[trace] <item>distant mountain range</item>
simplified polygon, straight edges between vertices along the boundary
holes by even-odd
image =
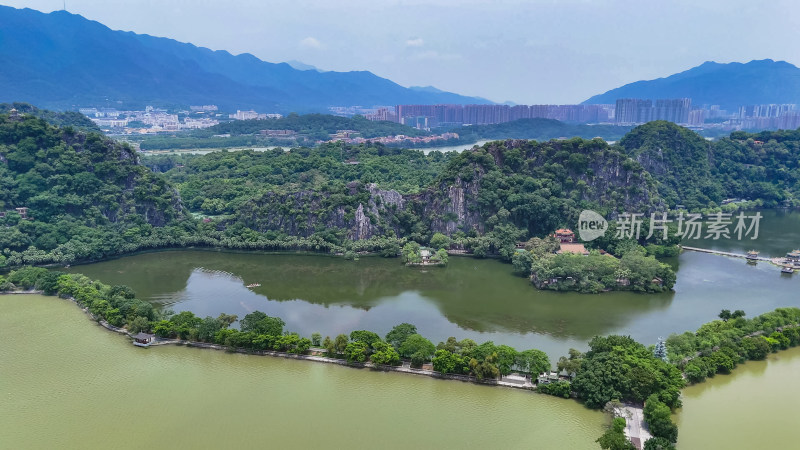
[[[766,59],[751,61],[747,63],[726,63],[706,62],[699,66],[664,78],[634,82],[589,98],[583,104],[613,104],[619,98],[640,98],[649,99],[690,97],[694,106],[711,105],[719,105],[724,109],[733,109],[743,105],[764,104],[780,104],[789,103],[800,104],[800,69],[789,62]]]
[[[225,51],[215,51],[170,39],[113,30],[99,23],[65,11],[58,11],[47,14],[32,10],[0,6],[0,102],[26,101],[47,108],[64,109],[85,106],[141,107],[145,105],[176,106],[215,104],[227,110],[253,108],[263,112],[302,112],[323,111],[330,106],[456,103],[465,104],[487,104],[489,100],[430,89],[406,88],[367,71],[340,72],[320,71],[304,64],[299,70],[286,63],[271,63],[263,61],[250,54],[233,55]]]

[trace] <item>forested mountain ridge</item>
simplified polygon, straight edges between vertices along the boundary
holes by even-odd
[[[693,209],[706,206],[712,202],[718,203],[725,198],[721,185],[712,175],[711,163],[712,155],[712,144],[694,132],[666,121],[656,121],[635,128],[620,140],[619,144],[629,155],[643,165],[645,169],[659,181],[658,190],[670,206],[683,205]]]
[[[420,192],[403,194],[374,185],[355,182],[331,185],[280,194],[271,192],[244,204],[234,216],[237,223],[260,232],[310,237],[316,234],[337,235],[336,239],[360,240],[386,236],[396,236],[427,243],[436,232],[457,238],[487,238],[485,251],[497,252],[531,236],[543,235],[576,220],[582,209],[591,208],[603,213],[628,210],[649,211],[663,207],[653,181],[640,165],[601,140],[573,140],[540,142],[516,140],[492,142],[451,157],[443,171],[431,185]]]
[[[762,200],[766,206],[800,206],[800,130],[779,130],[755,133],[735,132],[714,144],[712,158],[715,163],[712,169],[715,177],[721,181],[723,191],[730,197],[757,199]]]
[[[753,134],[742,132],[734,132],[728,137],[715,141],[708,141],[691,131],[670,122],[654,121],[637,127],[619,141],[619,146],[631,157],[639,161],[658,182],[658,191],[671,208],[682,205],[691,211],[718,205],[727,198],[738,198],[762,201],[765,206],[796,205],[800,194],[800,130],[783,130]]]
[[[113,254],[114,241],[124,240],[125,234],[160,227],[182,218],[185,213],[178,194],[162,176],[155,174],[140,164],[135,150],[127,145],[117,143],[97,133],[85,133],[70,127],[57,128],[30,114],[0,115],[0,211],[8,211],[0,220],[0,249],[7,255],[14,251],[23,251],[32,246],[41,251],[53,251],[77,259]],[[23,215],[16,213],[16,208],[29,208]]]
[[[420,151],[386,147],[380,144],[349,145],[336,142],[323,144],[313,149],[301,147],[288,150],[278,149],[263,151],[244,150],[215,152],[205,155],[151,155],[143,158],[144,164],[156,171],[163,172],[180,191],[184,203],[190,210],[210,215],[232,214],[250,200],[268,193],[283,194],[319,188],[332,183],[344,184],[349,182],[376,183],[383,189],[394,190],[404,194],[419,192],[431,184],[455,153],[432,152],[427,155]]]
[[[494,254],[510,261],[517,242],[544,236],[561,227],[574,227],[581,210],[591,209],[610,219],[623,212],[646,213],[665,210],[683,201],[690,210],[720,207],[720,197],[741,196],[760,200],[766,205],[797,204],[800,175],[800,130],[756,134],[734,133],[728,138],[712,143],[676,125],[657,121],[636,128],[617,145],[611,146],[601,139],[575,139],[540,142],[524,140],[496,141],[459,153],[424,152],[372,144],[350,145],[337,142],[310,149],[222,152],[205,155],[162,155],[145,158],[146,167],[129,145],[116,143],[99,134],[55,127],[30,114],[0,115],[0,211],[9,211],[0,220],[0,265],[84,262],[148,248],[199,246],[244,249],[282,249],[327,252],[378,251],[394,256],[409,240],[428,245],[439,234],[437,244],[468,251],[479,257]],[[212,216],[202,221],[186,213],[184,203],[189,211]],[[27,221],[12,209],[27,207]]]

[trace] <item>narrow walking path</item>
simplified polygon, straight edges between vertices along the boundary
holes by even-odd
[[[739,258],[748,259],[748,256],[745,254],[721,251],[717,250],[701,248],[686,246],[681,246],[682,249],[692,251],[704,253],[715,254],[719,255]],[[780,258],[772,258],[757,256],[749,258],[750,259],[761,261],[772,262],[775,260]]]
[[[653,438],[645,424],[643,413],[643,407],[626,403],[622,408],[617,408],[615,414],[616,416],[625,418],[626,422],[625,434],[637,449],[641,450],[648,439]]]
[[[749,256],[744,254],[701,248],[686,246],[681,246],[681,249],[689,251],[693,251],[703,253],[712,254],[730,257],[746,259],[756,261],[768,262],[781,267],[786,264],[785,258],[779,257],[773,257],[773,258],[758,256]]]

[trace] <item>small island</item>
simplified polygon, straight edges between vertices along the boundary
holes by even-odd
[[[643,247],[633,240],[624,240],[614,243],[614,254],[601,249],[586,249],[584,244],[575,242],[574,233],[568,229],[561,229],[543,239],[533,238],[526,242],[518,244],[518,249],[511,259],[516,273],[522,276],[529,276],[532,283],[539,289],[563,291],[576,291],[584,293],[596,293],[619,290],[625,290],[641,292],[663,292],[671,289],[676,281],[675,273],[669,265],[660,262]]]
[[[444,247],[438,250],[428,247],[421,246],[417,242],[411,241],[406,244],[402,249],[402,261],[408,266],[446,266],[448,262],[448,252]]]

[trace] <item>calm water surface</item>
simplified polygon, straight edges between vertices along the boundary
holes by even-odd
[[[288,329],[307,336],[316,331],[332,336],[363,328],[384,334],[399,322],[415,323],[421,333],[437,343],[451,336],[507,344],[519,349],[540,348],[556,359],[571,347],[583,349],[591,336],[609,334],[628,334],[648,345],[672,333],[695,329],[703,323],[715,319],[721,309],[743,309],[750,317],[783,306],[800,306],[800,274],[782,277],[778,268],[765,262],[750,266],[743,260],[687,251],[671,262],[679,269],[675,292],[658,294],[610,293],[595,295],[538,291],[525,279],[513,276],[511,266],[494,260],[478,260],[467,257],[451,257],[448,268],[405,268],[398,259],[368,257],[356,262],[325,256],[231,253],[208,251],[172,251],[143,254],[69,269],[112,284],[127,284],[137,291],[139,297],[176,311],[189,310],[201,316],[229,313],[240,316],[256,310],[285,319]],[[765,255],[779,256],[800,242],[800,214],[765,211],[760,240],[727,243],[725,249],[733,252],[756,247]],[[249,283],[260,283],[261,287],[245,288]]]
[[[0,442],[9,447],[102,447],[254,447],[269,444],[297,447],[526,448],[594,448],[594,440],[602,431],[603,417],[572,402],[514,391],[300,362],[182,348],[135,349],[123,338],[93,326],[71,303],[35,296],[0,296],[0,335],[5,345],[0,348]],[[536,291],[525,279],[511,276],[511,267],[496,261],[453,257],[448,268],[408,269],[395,259],[363,258],[355,263],[332,257],[199,251],[172,251],[144,254],[70,269],[113,284],[130,284],[142,297],[160,306],[209,316],[224,312],[242,315],[257,309],[285,319],[287,328],[308,335],[316,330],[329,335],[364,328],[384,334],[397,322],[411,322],[436,342],[450,335],[545,350],[555,359],[570,347],[584,348],[586,340],[597,334],[623,333],[649,344],[673,332],[693,329],[714,318],[721,308],[745,310],[750,317],[782,306],[800,306],[800,280],[782,275],[770,264],[747,265],[744,260],[687,252],[672,262],[679,269],[675,293],[585,295]],[[800,369],[800,348],[740,366],[732,376],[720,376],[684,391],[684,407],[678,416],[681,448],[792,448],[800,435],[791,411],[800,398],[795,375]],[[771,257],[800,246],[800,214],[766,211],[758,241],[708,241],[692,245],[741,252],[753,248]],[[146,432],[106,432],[120,429],[120,423]],[[246,284],[259,282],[262,286],[247,290]]]
[[[497,448],[520,449],[542,448],[593,449],[606,421],[601,413],[588,410],[576,402],[525,392],[400,374],[373,372],[323,364],[178,347],[135,348],[126,338],[106,331],[89,320],[74,304],[53,297],[0,295],[0,428],[0,447],[11,449],[36,448],[124,449],[161,448]]]
[[[683,392],[683,407],[677,417],[679,429],[679,446],[683,449],[739,449],[798,448],[800,433],[796,412],[800,399],[797,375],[800,371],[800,347],[770,355],[766,361],[752,361],[740,366],[730,375],[718,375],[704,383],[686,388]]]

